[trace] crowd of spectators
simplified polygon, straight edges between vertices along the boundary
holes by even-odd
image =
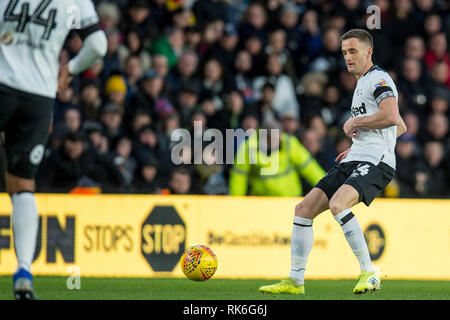
[[[296,136],[326,171],[333,166],[336,155],[350,146],[351,141],[343,135],[342,125],[350,115],[351,100],[357,79],[347,71],[340,49],[340,35],[352,28],[366,28],[366,20],[372,15],[365,10],[374,3],[380,9],[381,29],[369,30],[374,39],[374,62],[389,73],[398,86],[400,111],[409,131],[397,140],[397,176],[385,192],[385,196],[404,197],[448,197],[450,193],[450,145],[449,140],[450,62],[448,41],[450,22],[448,2],[436,0],[340,0],[269,0],[265,1],[207,0],[112,0],[94,2],[108,41],[108,52],[104,59],[72,81],[70,87],[58,94],[55,108],[53,128],[37,180],[37,191],[42,192],[67,192],[78,186],[98,186],[106,193],[227,194],[229,165],[217,163],[216,158],[193,165],[192,160],[200,150],[185,148],[180,155],[181,165],[172,163],[171,153],[175,144],[171,139],[172,133],[179,128],[193,132],[194,121],[200,124],[202,133],[209,127],[221,130],[259,128],[272,121],[280,123],[285,133]],[[82,40],[72,31],[60,56],[60,63],[66,63],[82,48]]]

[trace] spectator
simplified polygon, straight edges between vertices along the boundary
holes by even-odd
[[[297,8],[291,3],[287,2],[287,3],[283,4],[280,11],[279,22],[279,27],[285,31],[286,35],[286,46],[289,51],[293,54],[297,54],[300,48],[299,45],[303,45],[300,41],[299,33],[298,16]]]
[[[326,74],[321,72],[313,72],[304,74],[301,81],[301,87],[303,92],[299,99],[301,103],[302,107],[302,114],[307,115],[313,113],[320,113],[325,107],[322,102],[322,98],[324,95],[325,86],[328,80]]]
[[[176,108],[180,117],[180,126],[184,128],[189,127],[190,118],[194,110],[198,109],[198,92],[195,84],[185,83],[181,88],[177,96],[176,101]]]
[[[448,123],[448,118],[441,113],[434,113],[429,116],[427,120],[426,131],[424,135],[423,134],[423,139],[428,140],[432,139],[440,142],[446,145],[448,141],[449,130]]]
[[[242,117],[245,106],[245,102],[243,96],[238,90],[234,90],[227,94],[225,101],[225,105],[223,109],[216,113],[214,117],[208,122],[211,127],[221,130],[224,135],[227,129],[236,129],[240,127],[240,121]]]
[[[417,142],[414,136],[409,133],[406,133],[398,138],[396,148],[396,181],[399,186],[399,197],[403,197],[410,198],[419,196],[416,189],[418,173],[420,168],[420,158],[416,146]]]
[[[116,27],[112,27],[105,30],[108,45],[107,48],[108,48],[107,53],[103,59],[103,67],[101,73],[101,77],[104,82],[109,78],[112,73],[120,70],[121,64],[121,58],[119,54],[120,38],[120,32]]]
[[[219,40],[221,38],[223,31],[223,23],[219,20],[215,20],[209,22],[205,24],[201,30],[201,39],[197,47],[197,52],[202,59],[206,57],[210,51]]]
[[[424,116],[426,112],[425,105],[427,101],[426,96],[426,87],[424,83],[424,79],[419,61],[413,58],[406,58],[403,63],[403,70],[401,79],[398,86],[401,92],[408,93],[404,96],[406,103],[410,108],[421,116]]]
[[[144,126],[151,126],[153,121],[150,115],[146,112],[142,110],[138,110],[134,115],[134,118],[132,119],[131,128],[129,128],[130,138],[131,136],[133,140],[137,140],[138,138],[139,133]]]
[[[96,7],[102,29],[113,28],[119,27],[118,26],[121,19],[121,13],[117,5],[113,3],[107,2],[102,2]]]
[[[403,116],[404,121],[408,129],[408,133],[410,134],[417,139],[418,138],[419,130],[420,126],[421,126],[419,118],[416,113],[415,113],[411,111],[407,111]]]
[[[283,73],[283,67],[282,62],[278,55],[272,55],[268,56],[266,65],[267,75],[255,78],[254,85],[255,94],[258,99],[261,95],[262,86],[268,81],[272,83],[275,89],[275,96],[273,102],[273,109],[278,112],[284,111],[288,109],[299,114],[300,110],[295,91],[294,85],[289,77]]]
[[[275,109],[274,101],[275,97],[275,87],[272,83],[268,81],[263,86],[261,90],[261,99],[257,102],[258,109],[258,113],[256,114],[261,122],[261,125],[264,126],[269,125],[267,124],[278,122],[280,119],[280,112]],[[284,110],[281,112],[288,112],[291,110]],[[290,112],[297,115],[297,112]]]
[[[129,30],[126,35],[124,40],[125,44],[121,47],[125,52],[122,54],[127,58],[130,56],[138,56],[142,65],[142,69],[145,70],[149,69],[151,66],[151,57],[148,51],[144,50],[144,37],[138,29],[133,28]]]
[[[182,52],[177,63],[176,67],[171,70],[166,80],[171,94],[174,96],[178,94],[182,86],[188,84],[194,88],[199,93],[201,86],[200,80],[197,75],[198,59],[197,54],[193,51],[188,50]]]
[[[447,49],[448,49],[447,44],[447,39],[445,33],[440,32],[433,35],[430,39],[428,43],[428,49],[425,53],[423,58],[429,71],[430,71],[437,62],[444,62],[450,70],[450,56]],[[447,85],[450,78],[450,74],[448,74],[448,78],[446,81]]]
[[[54,120],[55,124],[62,120],[64,114],[66,110],[71,109],[78,109],[78,106],[73,102],[74,100],[74,92],[75,92],[73,87],[70,86],[65,89],[57,94],[57,98],[55,102]]]
[[[123,181],[123,191],[129,189],[133,180],[136,167],[136,163],[135,159],[131,156],[132,148],[132,141],[126,137],[121,137],[118,141],[116,145],[115,149],[111,156],[112,156],[112,161],[122,175]]]
[[[299,32],[299,43],[298,54],[300,57],[298,68],[298,73],[301,74],[305,72],[307,67],[312,60],[318,56],[321,52],[323,47],[322,42],[318,21],[317,12],[313,10],[309,10],[304,13],[302,20]]]
[[[444,148],[441,142],[430,140],[425,143],[424,148],[424,160],[425,165],[422,172],[421,171],[423,177],[417,188],[421,196],[428,197],[442,197],[447,194],[448,189],[446,178],[444,163]]]
[[[223,195],[228,194],[228,185],[224,175],[224,164],[217,164],[217,154],[215,150],[211,152],[205,152],[204,159],[204,163],[195,165],[194,170],[196,177],[195,182],[196,180],[196,192],[201,194],[216,195]]]
[[[157,10],[155,10],[149,6],[149,1],[145,0],[130,0],[127,5],[125,13],[126,13],[122,24],[122,28],[128,30],[134,29],[140,34],[145,36],[149,40],[155,40],[158,36],[161,31],[158,26],[162,26],[162,17],[158,15]]]
[[[141,164],[136,172],[135,176],[132,183],[133,189],[132,188],[133,193],[148,194],[159,193],[161,188],[160,187],[157,179],[158,171],[158,162],[153,156],[151,158]]]
[[[129,55],[125,62],[124,71],[125,75],[125,79],[127,88],[126,89],[127,94],[126,98],[127,100],[140,89],[138,83],[141,78],[143,74],[144,70],[140,56],[136,55]]]
[[[297,80],[297,75],[296,75],[294,59],[290,51],[286,47],[286,33],[283,29],[279,28],[271,31],[268,37],[268,41],[267,45],[265,49],[266,54],[270,55],[271,54],[277,54],[282,61],[284,67],[284,71],[291,79],[295,83]]]
[[[243,95],[247,103],[254,102],[255,98],[252,86],[253,79],[252,68],[252,62],[253,64],[252,56],[248,52],[244,50],[240,50],[237,54],[234,63],[234,85]]]
[[[102,104],[102,99],[100,93],[100,82],[93,80],[85,80],[82,84],[80,93],[78,97],[78,102],[83,119],[89,121],[94,121],[98,119],[99,113],[100,108]]]
[[[431,96],[430,109],[431,113],[439,113],[445,115],[448,120],[449,110],[450,93],[448,90],[441,88],[435,88],[432,92]]]
[[[203,71],[203,79],[201,90],[201,95],[204,97],[211,97],[213,101],[216,108],[220,110],[223,107],[222,96],[232,88],[231,81],[221,65],[217,59],[211,58],[205,64]]]
[[[108,140],[103,133],[103,128],[101,124],[97,122],[93,121],[85,121],[83,124],[82,131],[85,135],[87,137],[87,141],[94,150],[99,154],[107,154],[109,149]]]
[[[107,81],[105,87],[105,92],[106,100],[110,103],[117,105],[122,111],[125,107],[125,101],[127,93],[127,85],[124,78],[120,75],[112,75]]]
[[[188,50],[198,53],[199,47],[202,37],[200,30],[197,26],[193,25],[195,26],[187,27],[185,30],[185,49]]]
[[[166,56],[168,63],[169,68],[174,67],[177,63],[179,55],[182,49],[184,44],[183,35],[183,30],[179,28],[173,27],[167,29],[164,36],[160,38],[153,43],[149,49],[150,54],[154,55],[158,54]]]
[[[163,96],[164,81],[160,75],[154,70],[150,68],[143,76],[140,82],[140,86],[138,91],[131,97],[129,102],[126,108],[126,117],[127,121],[131,120],[138,109],[142,110],[150,114],[152,118],[155,117],[155,112],[154,107],[155,101]]]
[[[193,7],[193,11],[197,21],[204,23],[209,23],[207,22],[219,20],[224,22],[228,22],[228,11],[230,10],[229,6],[226,1],[220,0],[199,0],[194,3]]]
[[[267,34],[267,30],[266,26],[267,22],[267,14],[263,5],[257,2],[254,2],[249,4],[249,5],[244,13],[242,23],[240,24],[239,33],[240,36],[244,41],[251,36],[255,36],[261,40],[264,47],[266,40]]]
[[[208,57],[217,59],[224,68],[226,70],[231,70],[233,66],[236,55],[237,47],[239,40],[239,36],[237,31],[233,24],[229,23],[225,27],[223,35],[219,41],[215,43],[207,54]]]
[[[39,184],[42,192],[49,190],[61,192],[68,192],[78,186],[96,186],[101,187],[109,181],[113,182],[115,186],[122,184],[120,172],[116,171],[113,164],[105,156],[100,156],[85,144],[85,137],[80,133],[69,133],[59,149],[49,157],[45,164],[42,165],[42,170],[45,174]]]
[[[323,32],[323,52],[312,61],[310,67],[309,65],[309,70],[315,72],[326,72],[329,76],[334,78],[338,76],[339,71],[345,68],[345,62],[342,56],[340,48],[340,34],[338,30],[333,28],[329,28]]]
[[[152,56],[152,67],[164,80],[168,74],[169,70],[168,60],[166,56],[160,54],[156,54]]]
[[[167,189],[163,190],[163,194],[169,194],[182,195],[189,194],[191,190],[192,181],[190,180],[192,179],[189,171],[181,167],[175,169],[172,171]]]
[[[144,125],[139,132],[137,141],[133,144],[133,155],[139,165],[140,165],[152,157],[156,158],[161,164],[159,167],[159,175],[162,186],[167,183],[170,171],[172,169],[173,163],[170,156],[170,151],[165,148],[165,146],[160,143],[154,129],[149,125]],[[163,162],[164,166],[162,164]]]
[[[253,195],[276,196],[299,196],[303,195],[303,190],[300,181],[300,177],[307,180],[309,184],[314,185],[326,174],[316,161],[295,137],[284,134],[278,134],[272,139],[272,129],[280,129],[274,126],[272,127],[267,127],[267,133],[265,137],[257,133],[253,134],[244,142],[239,146],[234,165],[230,173],[229,188],[230,195],[237,196]]]
[[[265,62],[266,56],[264,52],[264,45],[262,40],[258,36],[254,34],[250,34],[245,40],[243,40],[244,45],[243,46],[243,50],[247,51],[251,56],[252,61],[252,65],[251,74],[255,76],[264,74],[265,66]]]
[[[300,131],[301,127],[298,115],[295,113],[288,111],[286,111],[280,114],[280,122],[282,127],[282,131],[297,138],[301,137],[300,136]],[[312,153],[306,145],[304,146]]]
[[[429,89],[431,92],[432,88],[441,87],[439,88],[450,90],[450,81],[448,81],[450,72],[449,65],[442,61],[443,62],[438,62],[433,65],[431,72],[431,78],[432,82],[430,83],[431,89]]]
[[[70,132],[74,132],[74,133],[78,132],[81,126],[81,116],[80,111],[76,108],[69,108],[68,110],[67,108],[63,115],[63,124],[67,127]]]
[[[100,122],[103,126],[103,131],[105,135],[108,140],[108,144],[110,149],[115,147],[121,135],[123,115],[122,111],[119,106],[111,103],[106,105],[105,105],[101,111],[100,118]]]

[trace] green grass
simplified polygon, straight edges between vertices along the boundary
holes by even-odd
[[[39,276],[35,278],[34,284],[38,297],[42,300],[50,299],[61,300],[88,300],[95,299],[104,300],[113,299],[126,300],[130,299],[163,300],[288,300],[296,299],[307,300],[375,300],[379,299],[388,300],[450,300],[450,281],[405,281],[387,280],[383,281],[383,289],[371,294],[357,296],[351,292],[357,280],[309,280],[306,284],[306,296],[278,295],[264,294],[257,291],[258,286],[274,283],[270,280],[237,280],[215,279],[200,283],[195,282],[185,279],[131,279],[117,278],[111,279],[89,278],[81,278],[81,290],[67,290],[65,277],[49,277]],[[3,276],[0,280],[0,300],[12,299],[12,278]]]

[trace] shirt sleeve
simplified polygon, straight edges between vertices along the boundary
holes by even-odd
[[[83,41],[87,36],[101,29],[99,23],[99,18],[94,6],[92,0],[78,0],[78,4],[80,9],[80,22],[79,27],[75,30]]]
[[[378,106],[383,99],[390,97],[396,97],[392,88],[394,84],[393,83],[389,76],[386,72],[376,72],[373,77],[369,84],[370,85],[370,89]]]

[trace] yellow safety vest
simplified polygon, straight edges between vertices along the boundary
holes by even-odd
[[[302,144],[298,140],[296,137],[285,134],[281,135],[280,150],[272,151],[270,155],[260,151],[258,145],[258,135],[255,133],[239,146],[233,167],[230,172],[229,189],[230,195],[239,196],[247,195],[248,185],[250,185],[250,195],[271,196],[299,196],[303,195],[303,191],[300,179],[300,176],[313,186],[325,175],[325,172]]]

